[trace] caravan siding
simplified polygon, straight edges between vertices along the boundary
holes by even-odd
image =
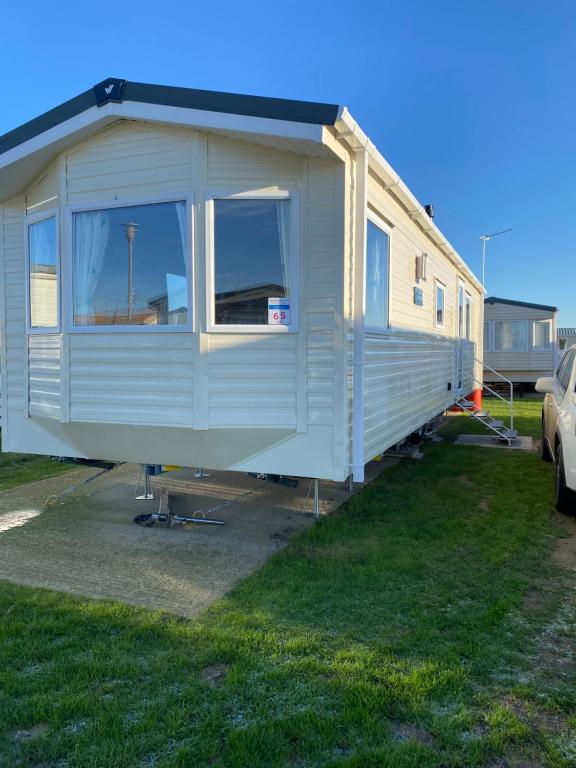
[[[458,289],[460,282],[471,298],[472,313],[470,338],[461,342],[465,348],[462,388],[465,395],[480,386],[481,376],[483,305],[480,290],[429,240],[373,175],[368,180],[368,208],[379,217],[390,233],[389,308],[389,331],[377,334],[365,332],[364,346],[364,461],[368,461],[418,429],[454,403],[457,384],[456,358],[459,341],[457,323]],[[435,293],[437,280],[445,287],[444,323],[440,328],[435,321]],[[416,280],[416,255],[427,252],[426,280]],[[414,302],[414,287],[422,290],[423,300],[421,307]]]
[[[285,472],[344,478],[348,472],[346,452],[334,429],[342,421],[345,361],[339,357],[342,307],[341,278],[343,241],[342,166],[335,160],[307,157],[214,134],[150,124],[120,122],[79,145],[54,162],[22,198],[2,207],[6,284],[11,286],[6,305],[6,355],[11,357],[5,396],[11,407],[22,410],[24,418],[17,431],[6,430],[6,445],[23,446],[28,428],[44,429],[46,443],[35,438],[38,452],[61,453],[63,440],[68,455],[79,455],[78,442],[71,438],[74,424],[93,425],[133,425],[190,430],[190,440],[199,444],[203,430],[237,430],[240,444],[242,430],[269,430],[269,442],[292,435],[282,449]],[[27,339],[25,316],[25,271],[24,228],[26,212],[59,207],[63,260],[69,265],[67,206],[99,206],[113,201],[131,204],[193,195],[194,240],[194,332],[160,333],[117,332],[29,334]],[[206,285],[204,200],[207,192],[291,189],[301,195],[299,231],[300,285],[299,330],[295,333],[206,333]],[[248,469],[266,467],[266,451],[260,451],[257,463],[250,467],[246,453],[244,464]],[[63,286],[62,316],[68,316],[70,298]],[[302,459],[308,438],[315,447],[306,461]],[[52,434],[58,434],[58,450],[51,444]]]

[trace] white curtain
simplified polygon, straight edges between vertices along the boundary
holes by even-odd
[[[548,349],[550,346],[550,323],[547,321],[536,321],[534,325],[534,347],[541,349]]]
[[[93,321],[93,308],[92,304],[93,296],[101,274],[109,235],[109,216],[107,211],[92,211],[75,214],[74,229],[74,299],[75,317],[83,318],[83,321],[89,324]]]
[[[496,322],[494,330],[495,332],[495,350],[504,351],[508,350],[512,351],[517,350],[517,351],[526,350],[528,345],[527,330],[527,323],[520,321],[504,321],[500,322]]]
[[[291,277],[290,272],[290,201],[288,200],[276,201],[277,220],[283,281],[287,296],[290,296],[290,281]]]

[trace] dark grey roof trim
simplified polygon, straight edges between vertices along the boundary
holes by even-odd
[[[493,304],[498,303],[515,306],[538,309],[553,312],[557,312],[559,308],[552,306],[520,301],[494,297],[487,297],[485,300],[485,304]]]
[[[79,114],[95,106],[105,103],[98,95],[105,84],[123,84],[118,89],[121,94],[120,98],[111,98],[110,101],[129,101],[248,116],[318,125],[335,125],[339,109],[338,105],[246,95],[123,81],[110,78],[102,83],[0,137],[0,155]]]

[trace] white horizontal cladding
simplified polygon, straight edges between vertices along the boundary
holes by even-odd
[[[30,416],[38,416],[59,419],[62,405],[61,392],[62,344],[61,336],[54,334],[33,334],[28,337],[28,366],[29,412]]]
[[[0,181],[0,199],[6,199],[20,191],[56,154],[89,137],[101,129],[121,119],[150,123],[154,122],[175,127],[188,127],[227,132],[240,135],[259,135],[308,142],[320,146],[322,142],[322,126],[303,123],[159,105],[130,102],[107,104],[101,107],[93,107],[49,129],[4,153],[0,157],[0,171],[3,171]]]
[[[453,379],[455,367],[455,340],[431,335],[405,331],[396,331],[379,335],[367,333],[365,337],[364,416],[364,460],[367,462],[418,429],[453,403]]]
[[[208,335],[207,385],[208,389],[208,423],[210,427],[282,427],[295,428],[297,420],[298,383],[297,374],[297,334],[245,334],[235,334],[230,335],[218,334]]]
[[[470,394],[476,388],[482,385],[475,378],[475,369],[477,368],[475,360],[477,356],[475,343],[469,340],[465,340],[461,342],[463,347],[462,382],[462,392],[465,396]]]
[[[538,371],[547,370],[553,370],[556,358],[554,347],[547,350],[532,349],[526,350],[484,351],[484,362],[489,366],[497,370],[507,370],[511,371],[534,370]]]
[[[193,426],[194,363],[192,334],[177,333],[147,334],[129,333],[70,334],[69,366],[70,420],[75,421],[172,426]]]
[[[26,329],[26,302],[25,271],[23,258],[25,241],[25,202],[23,197],[6,203],[2,208],[3,224],[3,235],[4,325],[2,358],[6,366],[2,376],[3,400],[8,410],[26,410],[27,390],[26,374],[27,364]]]

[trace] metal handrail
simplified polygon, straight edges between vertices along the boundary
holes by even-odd
[[[482,381],[477,378],[472,373],[472,378],[474,382],[479,384],[504,402],[508,403],[510,407],[510,430],[514,430],[514,418],[513,395],[513,383],[498,371],[492,368],[474,355],[472,353],[464,351],[463,354],[483,366],[483,368],[488,370],[495,374],[506,383],[507,383],[510,389],[510,399],[508,400],[497,393]]]

